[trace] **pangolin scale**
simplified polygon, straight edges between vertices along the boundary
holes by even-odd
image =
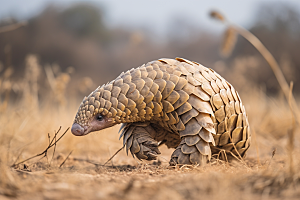
[[[98,88],[88,96],[84,98],[77,112],[72,129],[74,135],[83,135],[122,123],[120,139],[123,136],[123,143],[126,147],[126,152],[130,152],[139,159],[154,160],[160,152],[158,146],[164,143],[169,148],[175,148],[170,160],[170,165],[181,164],[202,164],[208,162],[214,154],[219,158],[224,159],[231,155],[244,157],[246,152],[250,145],[251,138],[248,121],[245,109],[239,96],[231,84],[213,70],[205,67],[198,63],[181,58],[174,59],[160,59],[122,73],[114,80]]]

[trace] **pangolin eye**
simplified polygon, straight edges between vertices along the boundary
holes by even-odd
[[[97,115],[97,120],[100,121],[101,121],[105,118],[101,115],[99,115],[98,117]]]

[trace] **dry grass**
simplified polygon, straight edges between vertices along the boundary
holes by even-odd
[[[275,98],[266,96],[262,91],[254,88],[245,88],[241,95],[249,115],[253,136],[252,146],[245,161],[246,165],[238,161],[230,163],[214,161],[206,166],[201,167],[197,166],[169,167],[167,162],[173,150],[163,147],[159,162],[148,163],[135,160],[122,151],[110,162],[106,166],[102,166],[122,145],[118,138],[116,127],[83,137],[75,137],[69,131],[57,144],[53,159],[53,147],[48,151],[47,156],[40,159],[36,158],[12,168],[10,166],[17,161],[21,161],[43,151],[49,143],[48,132],[53,139],[56,130],[62,125],[62,130],[60,134],[71,125],[80,100],[74,101],[72,97],[61,94],[69,106],[59,106],[63,101],[58,101],[54,98],[42,103],[35,99],[36,95],[34,88],[37,84],[33,81],[21,84],[29,88],[18,91],[24,93],[18,102],[13,105],[6,101],[5,94],[9,91],[9,87],[1,88],[1,105],[6,104],[1,111],[0,120],[0,177],[0,199],[16,198],[21,199],[138,199],[196,199],[200,198],[219,199],[251,199],[255,198],[266,199],[299,198],[300,159],[295,156],[300,152],[298,133],[295,129],[294,142],[294,148],[292,154],[288,134],[293,126],[293,119],[289,109],[289,105],[280,97]],[[32,63],[37,71],[41,69],[31,56]],[[9,78],[1,77],[1,83]],[[53,77],[55,83],[60,76]],[[272,159],[272,153],[275,148],[276,152]],[[9,83],[13,85],[18,83]]]
[[[232,51],[235,44],[236,38],[233,36],[238,33],[254,46],[267,62],[272,70],[277,80],[286,99],[291,106],[291,111],[294,117],[298,124],[300,124],[300,119],[298,106],[289,86],[282,72],[282,71],[274,57],[260,40],[254,35],[251,32],[240,26],[233,24],[229,21],[220,13],[216,11],[212,11],[210,14],[211,17],[220,21],[228,26],[226,33],[225,31],[225,36],[223,44],[222,51],[225,55],[229,55]]]
[[[246,87],[240,93],[248,114],[253,136],[252,145],[244,164],[238,160],[230,163],[214,160],[206,166],[184,166],[169,167],[168,160],[173,150],[162,147],[159,161],[149,162],[135,160],[122,151],[111,161],[107,165],[103,165],[122,145],[118,138],[117,131],[119,127],[115,127],[83,137],[75,137],[69,131],[55,146],[41,156],[11,167],[12,165],[44,151],[49,144],[49,136],[55,140],[55,136],[60,126],[65,130],[71,125],[80,101],[73,96],[66,94],[71,73],[62,72],[56,73],[50,65],[45,68],[48,87],[42,87],[37,84],[43,70],[39,64],[36,56],[31,55],[27,58],[25,78],[17,82],[12,82],[10,78],[12,71],[8,67],[0,78],[0,199],[151,199],[286,199],[300,199],[300,160],[297,156],[300,152],[300,137],[288,104],[282,97],[269,97],[262,91],[252,86]],[[14,104],[10,99],[11,93],[16,93],[19,98]],[[240,61],[236,69],[243,68],[249,63]],[[48,96],[43,100],[39,100],[39,94],[45,94],[46,89]],[[238,77],[240,71],[231,72]]]

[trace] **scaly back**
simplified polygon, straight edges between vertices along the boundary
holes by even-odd
[[[98,88],[87,97],[85,97],[79,109],[74,122],[82,126],[87,126],[90,118],[99,113],[113,120],[114,124],[122,123],[147,122],[158,124],[163,128],[174,133],[178,133],[181,137],[188,136],[195,136],[192,141],[187,141],[188,145],[196,144],[202,141],[201,146],[201,153],[208,156],[210,149],[210,143],[214,146],[212,150],[216,152],[221,149],[228,151],[232,151],[235,147],[241,155],[248,149],[250,141],[250,132],[245,109],[238,94],[232,86],[223,78],[211,69],[205,67],[197,63],[180,58],[174,59],[160,59],[141,66],[123,73],[114,80]]]

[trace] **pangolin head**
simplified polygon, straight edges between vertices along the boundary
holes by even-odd
[[[155,117],[160,121],[160,113],[163,112],[163,106],[159,103],[162,97],[160,90],[166,86],[166,81],[162,80],[163,73],[160,70],[158,74],[160,82],[155,83],[154,79],[157,73],[151,65],[153,63],[149,61],[149,66],[142,65],[141,67],[131,69],[126,72],[122,72],[116,79],[98,88],[87,97],[85,97],[80,105],[71,130],[74,135],[80,136],[85,135],[91,132],[101,130],[120,123],[124,123],[143,122],[148,121]],[[175,87],[175,85],[169,81],[169,85],[167,87]],[[154,96],[157,102],[155,103],[150,103],[154,98]],[[154,62],[161,64],[158,60]],[[160,94],[155,97],[154,94]],[[168,104],[165,109],[169,108]],[[156,68],[159,68],[156,63]]]
[[[100,87],[99,87],[88,96],[84,98],[80,105],[78,110],[73,124],[71,130],[72,133],[77,136],[82,136],[94,131],[98,131],[112,126],[116,124],[120,123],[120,121],[115,119],[119,119],[117,115],[121,112],[116,108],[114,108],[111,101],[114,97],[111,96],[112,84],[109,83]]]

